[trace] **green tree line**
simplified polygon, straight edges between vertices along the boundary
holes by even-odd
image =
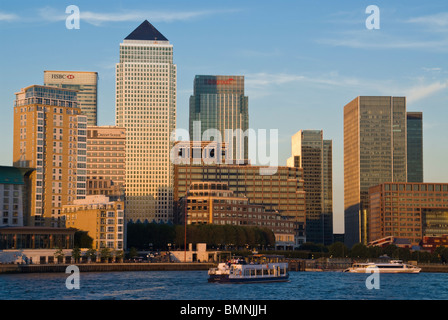
[[[209,248],[231,248],[235,249],[240,248],[264,248],[275,246],[275,237],[273,233],[270,229],[266,228],[226,225],[201,224],[199,225],[187,225],[186,243],[206,243]],[[147,223],[129,223],[127,227],[127,246],[136,248],[139,250],[163,250],[176,248],[184,249],[185,237],[185,227],[182,225],[178,225]]]

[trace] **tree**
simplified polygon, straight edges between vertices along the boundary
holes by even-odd
[[[58,263],[61,263],[62,262],[65,255],[62,249],[63,248],[59,248],[54,254],[55,257]]]
[[[122,250],[118,250],[114,251],[115,260],[121,262],[122,262],[124,255],[124,251]]]
[[[352,258],[359,258],[363,259],[368,258],[368,251],[367,247],[363,244],[362,243],[358,243],[354,245],[350,251],[349,256]]]
[[[72,251],[72,258],[74,259],[75,263],[79,262],[79,261],[81,257],[81,251],[79,247],[74,247]]]
[[[383,248],[384,255],[385,254],[390,257],[395,258],[396,256],[396,252],[398,248],[397,246],[393,244],[390,244]]]
[[[345,244],[341,242],[335,242],[329,246],[329,254],[334,257],[345,258],[349,251]]]
[[[111,256],[111,250],[109,248],[105,247],[106,248],[102,248],[100,252],[100,255],[102,262],[108,262],[108,261]]]
[[[91,260],[89,261],[95,262],[96,260],[97,255],[97,251],[95,249],[91,248],[90,249],[86,251],[86,257]]]
[[[447,263],[448,261],[448,249],[447,247],[443,247],[440,251],[441,262],[443,263]]]
[[[131,247],[128,254],[130,259],[132,259],[138,256],[138,252],[136,248],[135,247]]]

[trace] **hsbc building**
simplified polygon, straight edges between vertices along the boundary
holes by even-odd
[[[87,122],[88,126],[97,126],[97,106],[98,98],[97,94],[98,80],[98,72],[70,71],[44,71],[44,86],[54,86],[69,89],[73,89],[78,91],[78,104],[83,114],[87,115]]]

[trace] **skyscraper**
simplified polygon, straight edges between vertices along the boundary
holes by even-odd
[[[367,243],[368,239],[367,233],[368,227],[368,188],[386,182],[406,182],[407,178],[406,125],[406,97],[376,96],[360,96],[353,100],[344,107],[344,200],[345,234],[346,245],[350,247],[358,242]]]
[[[97,122],[98,82],[98,72],[71,71],[44,71],[44,86],[54,86],[62,88],[77,90],[77,102],[83,114],[87,116],[87,124],[90,126],[96,126]]]
[[[333,220],[332,173],[332,141],[323,139],[323,130],[301,130],[292,136],[291,141],[292,151],[292,155],[288,160],[288,166],[302,168],[303,170],[304,183],[306,206],[306,241],[316,243],[327,245],[332,244],[333,234]]]
[[[407,182],[423,182],[423,129],[422,112],[407,112]]]
[[[30,226],[59,226],[60,217],[62,206],[76,199],[83,199],[86,194],[86,137],[87,117],[83,115],[77,104],[77,92],[69,89],[33,85],[22,89],[16,96],[14,107],[14,131],[13,162],[15,167],[35,168],[30,177],[31,202],[29,206],[29,217],[24,217]]]
[[[203,135],[207,130],[214,129],[221,135],[221,142],[228,142],[227,145],[234,160],[243,160],[248,159],[248,138],[243,133],[249,128],[248,99],[244,92],[244,76],[204,75],[196,75],[194,81],[194,93],[190,98],[190,108],[189,129],[190,139],[196,141],[211,140],[210,136],[204,137]],[[217,136],[212,139],[217,140]]]
[[[126,37],[120,45],[120,59],[116,67],[116,125],[126,129],[126,218],[133,221],[164,222],[173,221],[173,196],[172,192],[173,180],[173,165],[170,160],[170,151],[173,145],[174,141],[170,139],[176,123],[176,67],[173,63],[173,45],[153,26],[146,20]]]

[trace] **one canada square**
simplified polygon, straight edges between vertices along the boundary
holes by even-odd
[[[173,195],[172,191],[173,181],[173,166],[169,156],[173,143],[170,137],[175,128],[176,120],[176,67],[173,63],[173,45],[155,27],[146,20],[126,37],[120,45],[120,59],[116,67],[116,125],[126,129],[126,215],[128,221],[168,222],[173,220]]]

